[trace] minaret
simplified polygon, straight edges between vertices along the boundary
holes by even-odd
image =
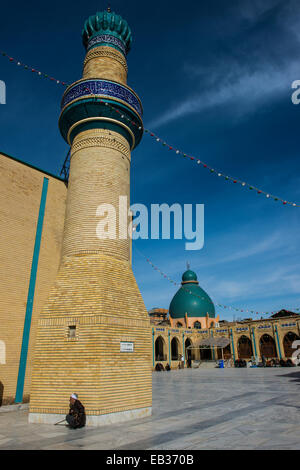
[[[69,86],[63,95],[59,125],[61,134],[71,147],[70,170],[61,263],[57,278],[39,320],[31,385],[29,422],[53,423],[64,417],[68,410],[69,397],[72,392],[76,392],[87,410],[87,425],[97,425],[151,415],[152,397],[151,364],[151,339],[149,318],[133,274],[130,261],[131,245],[126,226],[130,221],[130,172],[131,152],[140,142],[143,132],[141,103],[137,95],[127,85],[127,67],[126,56],[131,46],[132,38],[130,29],[126,21],[109,10],[87,18],[82,34],[86,54],[83,66],[83,78]],[[106,203],[116,209],[116,238],[99,237],[99,225],[105,214],[98,207]],[[106,219],[114,225],[110,211]],[[122,209],[118,210],[121,197]]]

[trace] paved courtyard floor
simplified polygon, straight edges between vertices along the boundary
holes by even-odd
[[[167,372],[157,372],[153,374],[153,415],[149,418],[98,428],[87,428],[72,430],[64,426],[28,424],[28,410],[0,412],[0,450],[9,449],[24,449],[91,450],[99,449],[130,450],[237,449],[300,449],[300,368],[207,369],[190,369]]]

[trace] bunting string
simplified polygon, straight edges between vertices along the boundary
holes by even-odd
[[[283,199],[277,196],[273,195],[246,182],[237,178],[228,175],[212,167],[198,158],[194,156],[187,154],[180,150],[176,148],[169,145],[169,144],[149,130],[145,129],[145,133],[147,133],[156,140],[156,142],[161,144],[168,149],[174,152],[178,155],[192,161],[197,164],[207,169],[210,173],[233,183],[239,185],[243,188],[254,191],[259,195],[264,195],[267,199],[275,201],[280,201],[284,205],[289,205],[295,207],[300,207],[300,204]]]
[[[224,180],[238,185],[242,188],[250,190],[257,194],[265,197],[270,200],[294,207],[300,207],[300,204],[295,203],[274,195],[252,185],[243,180],[228,175],[221,171],[211,167],[211,166],[203,161],[199,158],[192,155],[187,154],[175,147],[170,145],[164,140],[148,129],[144,129],[144,132],[154,139],[158,143],[162,145],[169,150],[184,158],[192,161],[196,164],[206,169],[211,173]],[[22,67],[27,70],[37,74],[39,76],[50,80],[65,87],[70,86],[65,82],[57,79],[37,69],[27,65],[4,52],[0,51],[3,56],[8,58],[10,62],[14,63],[18,66]],[[141,130],[140,124],[131,120],[120,111],[112,105],[97,97],[94,98],[97,100],[106,104],[105,105],[110,107],[113,111],[120,115],[121,118],[136,126]],[[93,94],[90,89],[86,87],[86,88],[92,96]]]
[[[64,87],[68,86],[67,83],[57,79],[43,72],[16,59],[12,57],[6,53],[0,50],[0,54],[5,57],[7,57],[10,62],[15,64],[18,66],[38,75],[39,76],[43,78],[45,78],[56,83],[57,84],[63,85]]]

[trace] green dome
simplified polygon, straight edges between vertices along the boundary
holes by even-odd
[[[95,15],[91,16],[85,21],[82,33],[84,47],[88,49],[102,44],[111,46],[121,50],[123,53],[127,54],[130,49],[132,41],[132,36],[130,28],[126,20],[124,20],[121,16],[109,11],[105,11],[101,12],[97,12]]]
[[[169,310],[170,318],[175,319],[184,318],[187,312],[188,317],[204,317],[208,314],[210,318],[215,318],[215,310],[213,302],[208,295],[199,285],[196,273],[188,269],[182,276],[182,287],[177,292],[170,303]]]
[[[197,277],[196,273],[190,270],[187,270],[182,276],[182,281],[185,282],[193,281],[197,281]]]

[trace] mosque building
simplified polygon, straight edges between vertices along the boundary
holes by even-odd
[[[268,360],[286,360],[291,357],[294,351],[293,342],[300,339],[300,319],[298,314],[283,310],[275,314],[271,318],[256,320],[249,319],[238,321],[228,322],[216,316],[215,307],[209,296],[199,285],[196,273],[189,269],[183,273],[181,287],[175,294],[170,303],[169,310],[156,308],[149,311],[152,330],[152,366],[154,370],[159,365],[165,367],[169,365],[171,369],[181,367],[183,357],[184,366],[199,366],[203,362],[223,359],[232,360],[230,364],[239,359],[248,360],[255,359],[260,362],[263,356]]]
[[[157,308],[147,311],[132,271],[131,260],[131,240],[99,240],[95,235],[96,206],[102,202],[117,203],[120,194],[130,194],[130,172],[131,152],[141,140],[143,131],[141,103],[136,93],[127,86],[127,57],[132,41],[131,32],[125,20],[109,11],[93,15],[84,23],[83,40],[86,51],[82,78],[67,88],[63,98],[59,124],[62,135],[71,146],[70,180],[66,180],[16,158],[0,152],[0,206],[1,220],[0,253],[1,264],[0,301],[0,405],[30,402],[30,422],[53,422],[67,412],[70,393],[76,391],[86,407],[88,421],[93,425],[151,415],[152,396],[151,373],[159,365],[176,369],[219,359],[248,359],[252,357],[285,360],[293,355],[292,341],[300,338],[300,320],[297,314],[284,312],[267,319],[232,322],[222,321],[211,298],[200,286],[195,272],[189,269],[183,273],[181,287],[175,294],[168,309]]]

